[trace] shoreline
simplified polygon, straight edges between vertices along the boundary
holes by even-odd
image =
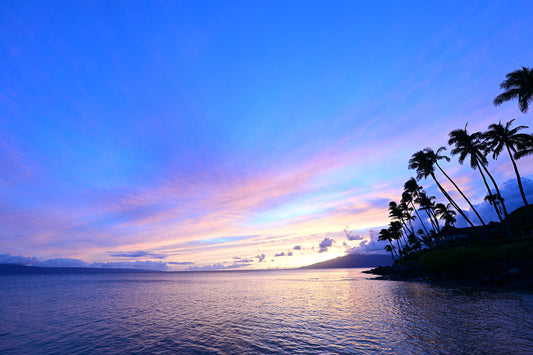
[[[525,292],[529,294],[533,294],[533,274],[531,269],[525,270],[514,267],[491,274],[485,273],[481,274],[465,270],[461,273],[449,272],[445,272],[437,273],[426,270],[419,264],[411,264],[409,265],[404,265],[382,266],[368,270],[362,272],[366,274],[377,275],[374,280],[396,281],[415,282],[440,286],[455,286],[504,291],[514,291]]]

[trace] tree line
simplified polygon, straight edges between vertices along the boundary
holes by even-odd
[[[443,232],[455,228],[457,212],[471,227],[488,225],[470,200],[439,163],[443,160],[449,162],[450,158],[444,154],[447,148],[443,146],[435,151],[428,147],[413,154],[408,165],[409,169],[415,171],[416,175],[405,182],[400,202],[390,201],[388,208],[390,220],[388,227],[381,230],[379,234],[379,240],[388,242],[384,249],[395,259],[400,259],[425,247],[432,248],[441,243]],[[489,159],[495,160],[502,154],[508,156],[517,180],[517,184],[524,206],[528,205],[517,163],[520,158],[533,154],[533,133],[522,133],[528,126],[513,126],[515,119],[504,124],[500,123],[491,124],[485,132],[468,132],[466,123],[464,128],[452,130],[449,134],[448,144],[451,148],[451,155],[456,156],[459,164],[468,163],[472,169],[478,171],[487,192],[484,200],[491,205],[508,234],[512,234],[508,219],[509,212],[496,182],[489,168]],[[533,69],[523,67],[506,75],[506,79],[500,84],[500,88],[505,91],[492,101],[497,106],[507,101],[517,99],[519,108],[522,113],[527,113],[533,96]],[[437,177],[437,173],[441,174],[456,190],[476,217],[468,217],[457,201],[453,199]],[[436,196],[429,196],[418,182],[430,177],[447,201],[446,203],[436,203]],[[413,222],[418,219],[421,228],[415,231]]]

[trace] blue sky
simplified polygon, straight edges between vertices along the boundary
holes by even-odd
[[[415,173],[406,170],[410,154],[429,145],[435,148],[446,143],[448,131],[468,125],[473,130],[485,130],[490,123],[517,118],[517,124],[532,125],[531,113],[522,115],[513,101],[494,108],[492,102],[506,73],[533,64],[531,4],[527,1],[453,2],[389,2],[317,1],[47,2],[6,2],[0,5],[0,221],[0,254],[46,259],[74,258],[90,263],[164,262],[189,263],[181,267],[234,266],[234,257],[253,260],[247,267],[291,267],[338,256],[362,242],[345,239],[345,226],[369,240],[373,231],[387,224],[387,200],[398,199],[404,182]],[[454,159],[448,167],[477,203],[481,203],[484,195],[475,172],[459,167]],[[501,183],[514,178],[504,156],[491,165]],[[532,159],[518,161],[524,177],[533,178]],[[337,240],[327,252],[317,253],[324,238]],[[442,201],[429,181],[423,184]],[[291,249],[293,256],[273,257]]]

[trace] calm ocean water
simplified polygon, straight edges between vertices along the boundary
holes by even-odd
[[[218,354],[303,353],[365,354],[370,353],[533,354],[533,295],[455,288],[444,288],[423,284],[372,280],[358,269],[338,270],[314,270],[141,274],[35,275],[0,276],[0,354],[83,353],[88,354],[139,353],[169,354],[208,353]]]

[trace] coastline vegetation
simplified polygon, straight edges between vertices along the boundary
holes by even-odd
[[[518,162],[522,157],[533,154],[533,134],[524,132],[529,126],[514,125],[514,119],[504,123],[500,122],[491,124],[485,132],[470,132],[467,125],[450,132],[448,143],[451,155],[457,158],[459,164],[467,163],[475,170],[486,189],[485,201],[491,205],[499,221],[487,223],[461,188],[441,166],[440,161],[450,162],[451,158],[445,154],[447,148],[443,146],[435,150],[428,147],[414,153],[409,160],[408,168],[417,174],[405,182],[400,201],[390,201],[388,208],[390,220],[388,227],[380,231],[379,240],[388,242],[384,249],[393,255],[394,263],[392,267],[375,269],[373,273],[384,275],[403,274],[399,278],[412,278],[413,274],[419,275],[440,275],[440,279],[482,278],[494,281],[505,271],[513,274],[524,273],[519,267],[531,274],[533,255],[533,206],[525,194]],[[506,101],[517,99],[521,112],[526,113],[533,96],[533,69],[523,68],[508,74],[500,86],[505,91],[494,99],[493,104],[499,105]],[[509,161],[509,168],[513,168],[523,206],[511,213],[508,208],[488,163],[504,155]],[[431,178],[442,195],[444,201],[438,202],[435,196],[429,196],[419,182]],[[450,191],[443,186],[443,182],[450,183],[461,198],[452,198]],[[458,214],[470,227],[455,228]],[[465,212],[461,206],[468,206],[470,213]]]

